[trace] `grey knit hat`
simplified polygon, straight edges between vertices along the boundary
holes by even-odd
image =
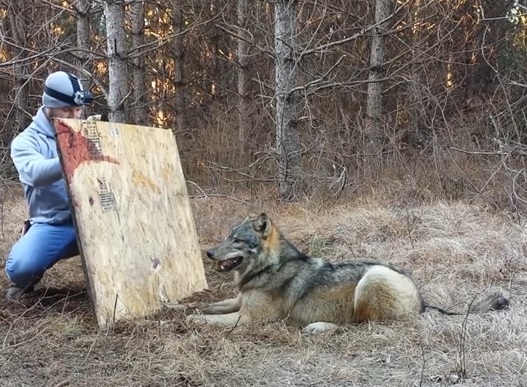
[[[93,100],[93,96],[89,91],[85,90],[77,77],[63,71],[59,71],[51,74],[46,78],[44,92],[42,98],[43,106],[47,108],[60,108],[74,106],[82,106],[91,103]]]

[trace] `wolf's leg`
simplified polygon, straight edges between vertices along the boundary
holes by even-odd
[[[214,303],[206,304],[189,305],[191,308],[199,310],[205,314],[226,314],[240,311],[241,303],[241,298],[239,295],[238,297]]]
[[[303,328],[302,332],[308,334],[317,334],[325,332],[331,331],[339,327],[339,325],[333,323],[321,322],[316,322],[309,324]]]
[[[231,327],[244,325],[246,322],[242,315],[238,312],[233,312],[235,313],[223,314],[210,315],[204,314],[205,315],[196,314],[187,316],[186,320],[190,322],[197,323],[204,323],[220,325],[227,326]]]
[[[235,312],[239,311],[241,304],[241,298],[239,295],[238,297],[221,301],[214,303],[192,303],[188,304],[166,303],[164,305],[166,308],[184,311],[188,309],[198,310],[206,314],[223,314]]]

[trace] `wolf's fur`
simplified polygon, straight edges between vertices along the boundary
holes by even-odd
[[[168,307],[197,309],[203,313],[188,316],[189,320],[233,326],[285,319],[304,328],[306,333],[317,333],[333,329],[342,324],[402,319],[417,315],[431,308],[446,314],[454,314],[435,307],[426,305],[416,285],[410,276],[389,265],[373,261],[359,260],[335,263],[330,263],[320,258],[311,258],[302,253],[286,239],[266,214],[250,215],[232,229],[227,239],[218,246],[207,251],[208,257],[218,261],[220,271],[234,271],[234,279],[240,290],[236,298],[210,304],[176,305],[167,305]],[[508,305],[508,300],[497,294],[493,294],[471,307],[470,312],[479,313],[494,309],[501,309]]]

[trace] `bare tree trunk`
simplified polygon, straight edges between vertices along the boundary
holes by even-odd
[[[79,70],[83,69],[88,70],[89,57],[90,37],[90,25],[89,14],[91,3],[89,0],[80,0],[72,5],[75,7],[76,13],[77,39],[77,46],[78,50],[74,54],[75,59],[74,64]]]
[[[408,35],[409,44],[411,56],[410,55],[409,72],[407,90],[408,95],[404,98],[399,99],[397,105],[399,111],[399,105],[402,112],[407,110],[409,118],[409,122],[408,126],[410,131],[415,131],[419,126],[420,115],[422,114],[422,96],[418,95],[418,87],[421,83],[420,78],[422,62],[420,63],[419,58],[422,54],[421,47],[418,47],[423,27],[419,22],[421,17],[420,13],[422,12],[421,8],[423,0],[411,0],[407,6],[407,23],[410,28]]]
[[[125,20],[124,15],[124,0],[106,0],[104,12],[106,21],[107,45],[107,52],[109,63],[109,71],[108,104],[109,110],[108,121],[115,122],[125,123],[127,119],[126,99],[128,98],[128,75],[126,59],[126,48],[124,24]]]
[[[89,57],[88,55],[88,51],[90,44],[90,34],[89,13],[91,1],[87,0],[80,0],[73,5],[76,7],[77,45],[77,48],[80,50],[75,53],[76,59],[76,66],[81,69],[87,65]]]
[[[14,66],[14,86],[13,90],[14,94],[14,109],[15,115],[14,124],[18,132],[22,130],[28,125],[31,116],[27,114],[28,100],[29,95],[28,86],[28,73],[27,66],[24,62],[20,61],[21,64]],[[28,18],[23,14],[26,12],[26,1],[13,1],[8,9],[11,38],[15,44],[13,47],[13,53],[15,57],[21,60],[27,58],[26,41],[26,32],[27,26],[25,24]]]
[[[133,101],[131,105],[131,114],[132,122],[139,125],[143,125],[147,123],[148,114],[146,106],[146,88],[144,68],[144,57],[140,50],[145,41],[144,34],[144,22],[145,18],[144,5],[143,1],[137,1],[130,4],[130,20],[132,39],[132,45],[131,49],[132,57],[131,64],[132,62]]]
[[[239,129],[238,133],[240,142],[245,143],[246,137],[250,123],[249,114],[249,104],[250,84],[251,70],[249,52],[249,43],[250,35],[247,29],[247,0],[238,0],[238,47],[237,51],[238,55],[238,86],[239,104],[238,121]],[[245,147],[241,147],[241,149],[245,149]]]
[[[175,92],[176,129],[179,131],[183,131],[186,124],[185,112],[186,113],[184,70],[184,51],[183,34],[182,36],[183,28],[182,1],[180,0],[173,0],[173,14],[174,32],[176,35],[174,38],[174,58],[175,72],[174,76]]]
[[[215,26],[214,22],[211,22],[208,34],[208,44],[211,58],[210,89],[210,93],[213,98],[216,98],[220,96],[221,92],[219,85],[221,77],[220,76],[220,61],[218,57],[218,53],[219,39],[220,37],[218,28]],[[210,19],[214,20],[218,13],[218,0],[210,0]]]
[[[277,0],[274,4],[274,18],[275,80],[276,138],[276,147],[278,159],[278,188],[281,201],[292,201],[296,199],[299,192],[300,164],[300,142],[297,127],[297,111],[296,94],[290,92],[296,83],[296,67],[295,56],[296,44],[295,40],[296,24],[296,0]]]
[[[381,161],[381,149],[383,132],[381,118],[383,104],[382,103],[382,86],[381,79],[383,78],[385,69],[383,67],[386,48],[385,47],[384,35],[387,29],[387,19],[389,15],[391,0],[375,0],[375,23],[377,26],[374,31],[371,45],[370,60],[370,68],[368,90],[368,95],[366,111],[367,116],[366,125],[366,146],[365,173],[367,177],[372,177],[372,172],[376,170],[380,165]]]

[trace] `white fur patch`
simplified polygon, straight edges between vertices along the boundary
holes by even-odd
[[[303,328],[302,332],[308,334],[319,334],[325,332],[331,331],[339,327],[339,325],[331,323],[323,322],[316,322],[310,324]]]

